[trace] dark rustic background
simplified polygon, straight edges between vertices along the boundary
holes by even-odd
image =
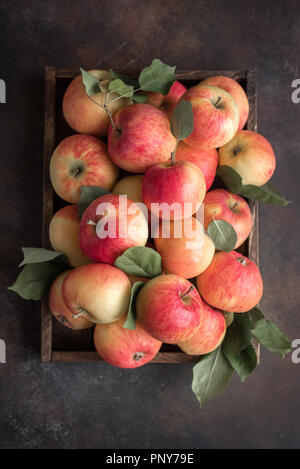
[[[46,64],[61,67],[88,67],[142,68],[155,57],[183,69],[258,69],[258,129],[273,143],[278,165],[272,182],[294,203],[285,208],[263,206],[260,212],[261,267],[265,285],[263,311],[293,338],[300,338],[299,283],[300,277],[299,254],[299,187],[300,105],[291,103],[291,82],[300,76],[300,1],[222,1],[156,0],[80,1],[3,0],[0,4],[0,77],[7,83],[7,104],[0,104],[0,154],[1,168],[0,201],[1,205],[0,336],[7,344],[7,365],[0,364],[0,448],[238,448],[299,447],[300,429],[299,381],[300,365],[293,364],[289,355],[284,361],[266,351],[262,351],[262,366],[242,385],[237,378],[223,396],[209,403],[201,411],[190,389],[192,369],[189,365],[149,365],[134,371],[123,371],[104,364],[77,365],[71,364],[41,364],[39,355],[40,343],[39,303],[23,301],[4,287],[14,281],[21,258],[20,246],[33,246],[41,244],[44,68]]]

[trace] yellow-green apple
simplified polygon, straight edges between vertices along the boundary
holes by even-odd
[[[79,317],[76,319],[73,318],[73,314],[69,308],[66,305],[63,299],[62,292],[62,288],[63,282],[65,278],[71,271],[71,269],[60,274],[54,281],[50,289],[49,294],[49,307],[50,311],[55,318],[63,325],[71,329],[76,330],[80,330],[89,328],[95,325],[90,321],[83,317]]]
[[[128,310],[130,298],[131,287],[129,279],[125,273],[113,266],[107,264],[97,263],[93,263],[73,269],[65,278],[63,282],[62,289],[63,300],[74,316],[75,320],[78,318],[85,318],[92,322],[104,324],[116,321],[125,315]]]
[[[145,246],[148,238],[148,222],[141,208],[133,201],[123,195],[108,194],[98,198],[85,210],[81,219],[79,236],[81,249],[87,256],[95,261],[113,264],[117,257],[130,247],[139,246]]]
[[[223,89],[229,93],[233,98],[237,106],[239,113],[239,124],[238,129],[241,130],[245,125],[247,121],[249,113],[249,104],[247,96],[244,90],[240,84],[235,80],[229,77],[220,75],[221,76],[213,76],[206,79],[200,83],[218,87]]]
[[[170,220],[178,220],[190,217],[198,211],[204,198],[206,190],[206,184],[204,176],[201,170],[193,163],[184,160],[173,163],[171,162],[157,164],[148,169],[144,175],[142,187],[143,191],[143,198],[148,209],[158,217]]]
[[[206,192],[210,189],[215,178],[217,168],[218,164],[218,153],[215,148],[209,149],[202,149],[197,147],[193,147],[184,143],[182,140],[177,147],[176,156],[176,161],[186,160],[191,162],[198,166],[202,172],[204,176],[206,184]]]
[[[167,116],[170,120],[175,108],[183,94],[188,90],[183,84],[176,80],[171,87],[169,92],[166,96],[160,93],[152,92],[146,92],[147,98],[147,103],[157,107],[161,109]]]
[[[203,320],[200,327],[194,335],[186,341],[178,343],[178,345],[182,351],[189,355],[202,355],[210,353],[218,347],[222,342],[226,333],[226,321],[223,313],[219,310],[211,307],[203,300]]]
[[[225,144],[232,139],[238,130],[239,118],[239,114],[237,106],[231,95],[221,88],[208,85],[198,85],[191,88],[185,93],[181,99],[192,103],[194,127],[192,133],[184,139],[185,143],[195,147],[207,149],[217,148]]]
[[[242,178],[242,184],[247,185],[249,184],[259,186],[263,185],[268,182],[274,172],[276,165],[276,159],[271,145],[265,137],[258,133],[253,131],[242,130],[237,132],[237,133],[233,139],[219,149],[219,164],[229,166],[239,173]]]
[[[213,241],[206,235],[200,222],[194,217],[185,220],[171,221],[169,227],[164,227],[164,221],[161,222],[154,233],[154,240],[156,249],[160,254],[162,258],[162,262],[163,270],[169,273],[180,275],[182,277],[188,279],[195,277],[204,271],[209,265],[215,253],[215,247]]]
[[[143,175],[130,175],[132,176],[127,176],[121,179],[117,182],[113,188],[112,193],[120,195],[128,195],[126,196],[135,202],[143,203],[142,189]]]
[[[109,117],[105,110],[99,106],[104,104],[107,95],[106,91],[97,93],[93,96],[89,97],[83,84],[81,74],[70,83],[66,90],[63,100],[63,113],[67,122],[76,132],[89,134],[100,137],[106,135],[110,122]],[[108,71],[96,70],[92,70],[88,72],[93,75],[105,83],[113,79]],[[129,104],[131,100],[122,98],[111,104],[110,108],[113,115],[121,108]],[[119,96],[115,94],[110,94],[109,100],[111,101]]]
[[[216,308],[230,312],[239,313],[243,313],[248,311],[258,304],[263,294],[263,284],[260,272],[255,263],[239,253],[235,251],[228,252],[220,252],[215,255],[210,265],[203,273],[198,276],[196,281],[198,289],[201,295],[208,304]]]
[[[94,340],[96,350],[104,360],[112,365],[122,368],[135,368],[144,365],[153,359],[158,352],[162,344],[161,341],[157,340],[145,331],[140,325],[138,320],[136,320],[136,327],[133,331],[123,327],[126,317],[124,317],[111,324],[98,324],[95,329]]]
[[[165,274],[150,280],[140,291],[137,297],[136,306],[137,315],[141,325],[150,335],[163,342],[173,344],[186,340],[193,335],[200,326],[203,318],[203,305],[199,294],[194,286],[187,280],[177,275]]]
[[[216,189],[207,193],[204,200],[204,227],[206,231],[209,224],[214,220],[223,220],[232,225],[237,235],[237,241],[235,247],[235,249],[242,245],[243,243],[248,237],[251,231],[253,222],[251,212],[248,203],[241,197],[223,189]]]
[[[108,133],[108,151],[113,161],[122,169],[135,173],[142,173],[155,164],[167,161],[175,147],[176,139],[171,133],[169,120],[161,110],[149,104],[138,103],[126,107],[120,110],[114,118],[115,124],[119,130],[115,129],[110,125]]]
[[[50,178],[55,192],[64,200],[71,203],[78,203],[81,192],[81,187],[88,185],[100,186],[107,190],[111,190],[115,183],[119,174],[119,170],[116,165],[112,162],[108,155],[106,145],[100,140],[90,135],[83,135],[77,134],[66,138],[56,148],[52,156],[50,164]]]
[[[78,213],[78,205],[70,205],[62,208],[57,212],[55,214],[51,220],[49,228],[49,237],[52,248],[56,251],[65,254],[68,258],[69,262],[72,267],[77,267],[92,262],[81,250],[79,240],[79,233],[80,221]]]

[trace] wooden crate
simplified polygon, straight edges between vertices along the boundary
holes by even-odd
[[[48,232],[50,220],[57,209],[66,204],[57,197],[52,188],[49,176],[49,164],[54,149],[61,140],[75,132],[67,126],[62,114],[62,100],[64,92],[69,83],[79,72],[78,70],[60,69],[53,67],[45,67],[45,117],[44,140],[44,168],[43,191],[43,247],[50,248]],[[103,360],[95,351],[93,343],[93,330],[73,331],[61,326],[52,316],[49,311],[47,297],[42,302],[42,318],[41,357],[43,362],[98,362]],[[246,92],[249,100],[250,110],[247,126],[248,130],[257,130],[257,110],[256,77],[255,71],[234,71],[214,70],[210,71],[192,70],[187,71],[179,70],[175,75],[188,87],[195,85],[201,80],[213,75],[225,75],[237,80],[242,85]],[[241,251],[258,265],[259,261],[258,226],[258,206],[256,202],[250,201],[250,206],[253,217],[253,228],[250,236]],[[152,363],[182,363],[195,362],[199,358],[185,355],[178,347],[164,344],[160,352],[152,361]],[[118,72],[137,76],[136,72],[125,70],[119,70]],[[257,355],[259,355],[259,346],[255,344]]]

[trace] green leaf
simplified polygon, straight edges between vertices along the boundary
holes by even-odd
[[[81,189],[81,194],[80,199],[78,204],[78,208],[79,218],[81,218],[84,212],[91,203],[99,197],[103,195],[109,194],[110,192],[103,188],[98,186],[82,186]]]
[[[201,406],[206,402],[214,398],[223,392],[227,387],[230,382],[234,372],[232,367],[224,355],[220,346],[216,350],[202,358],[198,364],[193,367],[193,374],[192,389],[198,400]]]
[[[251,332],[255,339],[261,344],[269,350],[274,353],[279,354],[283,358],[292,350],[291,343],[288,339],[280,330],[277,326],[266,319],[262,318],[256,322]]]
[[[151,65],[143,69],[139,76],[139,85],[143,91],[156,92],[167,95],[174,81],[176,81],[175,70],[176,67],[172,67],[167,65],[163,63],[158,59],[154,59]]]
[[[123,328],[125,328],[130,330],[134,330],[136,327],[135,319],[136,317],[136,310],[135,306],[136,300],[137,295],[142,287],[144,286],[144,282],[140,281],[137,281],[132,285],[131,292],[129,307],[128,311],[127,318],[123,326]]]
[[[133,78],[129,76],[124,74],[120,74],[110,69],[109,71],[112,78],[115,79],[120,79],[127,85],[132,86],[136,89],[139,85],[138,80]]]
[[[225,311],[223,312],[224,314],[226,323],[226,327],[229,328],[229,326],[233,323],[234,319],[234,313]]]
[[[115,93],[119,95],[120,96],[128,97],[132,97],[134,93],[134,89],[133,86],[130,86],[126,84],[120,79],[115,79],[109,83],[109,90],[111,93]]]
[[[270,183],[267,183],[262,186],[248,185],[243,185],[239,194],[250,199],[257,200],[264,203],[276,205],[287,206],[290,202],[286,200],[284,196],[280,192],[280,191],[273,187]]]
[[[128,249],[120,256],[115,261],[114,265],[124,272],[131,275],[136,276],[151,278],[156,276],[161,275],[162,271],[161,264],[161,258],[160,254],[153,249],[148,247],[133,247]]]
[[[55,278],[64,270],[57,264],[51,261],[46,261],[46,262],[27,264],[18,276],[16,282],[10,287],[7,288],[18,294],[23,298],[29,300],[40,300],[50,287]]]
[[[170,121],[171,130],[173,134],[177,139],[179,141],[187,137],[192,133],[193,129],[193,112],[191,103],[183,100],[176,107],[172,115],[171,122]]]
[[[94,95],[100,92],[100,88],[99,87],[100,81],[98,78],[91,74],[85,71],[84,69],[80,68],[80,69],[82,76],[82,80],[86,90],[87,95],[90,96]]]
[[[264,318],[264,315],[260,309],[256,306],[246,313],[248,316],[252,327],[258,320]]]
[[[232,168],[230,166],[222,165],[218,168],[217,172],[217,176],[221,177],[227,188],[231,193],[235,194],[239,194],[241,190],[242,186],[242,179],[240,175]]]
[[[217,220],[213,219],[209,225],[207,229],[207,235],[211,238],[215,245],[216,249],[223,251],[229,252],[233,250],[236,244],[237,240],[237,236],[235,231],[231,224],[223,220]]]
[[[227,330],[225,338],[222,345],[222,349],[227,357],[238,354],[243,350],[248,347],[251,343],[252,338],[251,333],[251,325],[248,317],[244,314],[236,314],[234,321],[231,325]]]
[[[147,95],[139,94],[134,94],[132,98],[136,103],[146,103],[147,101]]]
[[[50,261],[58,257],[63,256],[61,253],[52,250],[48,250],[44,248],[24,247],[22,247],[22,252],[23,250],[24,257],[23,261],[19,264],[19,267],[23,266],[27,264],[39,263],[41,262]]]
[[[239,376],[243,383],[248,376],[253,372],[257,365],[257,356],[254,349],[251,344],[243,350],[238,354],[234,355],[225,355],[231,365]]]

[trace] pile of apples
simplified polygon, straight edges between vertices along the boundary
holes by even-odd
[[[245,199],[224,189],[211,189],[218,165],[230,166],[241,176],[243,184],[265,185],[275,170],[275,156],[270,144],[261,134],[243,129],[247,121],[249,110],[247,95],[237,81],[224,76],[213,76],[188,89],[178,81],[174,82],[166,95],[156,92],[142,91],[139,103],[130,98],[110,93],[111,104],[107,111],[107,85],[113,78],[110,72],[93,70],[88,73],[101,81],[100,91],[89,96],[81,75],[75,78],[67,88],[63,101],[63,113],[67,122],[77,133],[63,140],[54,151],[50,166],[50,175],[53,188],[60,198],[69,203],[54,215],[50,224],[49,238],[53,249],[66,255],[72,268],[60,274],[52,284],[49,294],[50,311],[64,326],[78,330],[95,326],[95,347],[102,358],[112,365],[124,368],[139,367],[152,360],[164,343],[178,345],[183,352],[192,355],[209,354],[221,344],[233,315],[226,313],[244,313],[256,306],[262,297],[263,285],[259,270],[255,263],[237,251],[218,251],[207,231],[212,221],[222,220],[230,224],[236,234],[234,249],[238,249],[248,237],[252,228],[252,215]],[[140,248],[131,252],[141,256],[159,253],[162,263],[161,274],[154,277],[133,275],[118,268],[118,258],[133,248]],[[172,129],[172,117],[182,102],[189,103],[193,113],[192,132],[181,140]],[[80,220],[78,209],[83,186],[101,187],[104,193],[88,204]],[[103,216],[117,218],[117,230],[114,236],[99,237],[96,228]],[[160,203],[180,207],[169,214],[170,236],[166,238],[161,232],[161,224],[164,218]],[[194,238],[175,237],[175,231],[188,221],[193,228]],[[204,206],[204,227],[195,216],[203,202]],[[129,309],[135,313],[134,327],[126,327]],[[191,211],[187,217],[182,210],[185,204],[190,204]],[[108,204],[105,213],[98,213],[99,204]],[[126,204],[121,206],[119,195],[127,195]],[[140,207],[142,203],[146,205],[149,217]],[[154,230],[151,224],[155,216],[158,221]],[[124,220],[130,229],[122,230]],[[188,249],[187,241],[193,241]]]

